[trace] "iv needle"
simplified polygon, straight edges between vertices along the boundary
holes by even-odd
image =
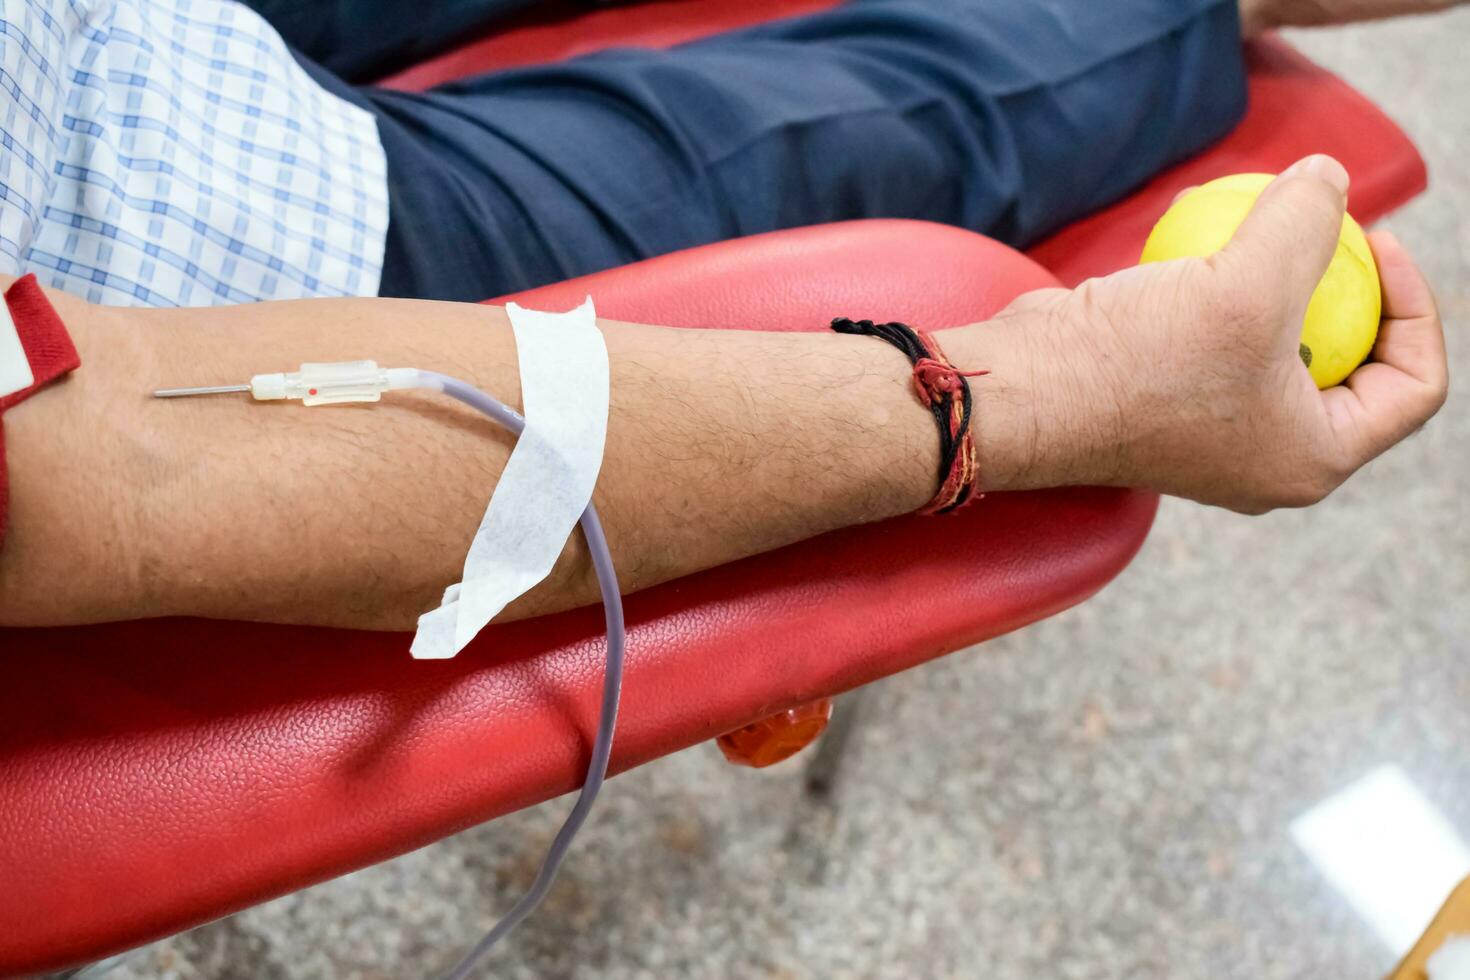
[[[173,398],[212,394],[247,393],[252,391],[250,384],[209,387],[192,387],[163,389],[154,391],[154,397],[161,398]]]

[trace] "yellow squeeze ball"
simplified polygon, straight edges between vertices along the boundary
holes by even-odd
[[[1336,254],[1311,299],[1302,331],[1301,354],[1319,390],[1339,384],[1368,357],[1375,343],[1381,316],[1381,292],[1377,267],[1363,230],[1351,216],[1345,216]],[[1211,255],[1225,246],[1274,176],[1267,174],[1240,174],[1211,181],[1182,197],[1163,216],[1150,234],[1141,258],[1142,263]]]

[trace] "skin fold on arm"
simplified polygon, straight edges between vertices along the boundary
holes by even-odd
[[[501,308],[385,299],[315,300],[207,309],[153,310],[99,307],[51,293],[82,355],[83,369],[11,410],[5,419],[11,485],[10,534],[0,555],[0,625],[43,625],[176,615],[408,630],[460,575],[466,551],[512,446],[510,437],[473,411],[426,392],[395,392],[376,405],[306,407],[230,395],[162,402],[149,397],[155,387],[236,383],[308,362],[362,359],[453,374],[518,407],[519,389],[513,338]],[[1270,186],[1227,248],[1212,258],[1150,264],[1070,289],[1032,292],[989,321],[939,332],[940,342],[958,368],[992,372],[971,385],[984,491],[1090,484],[1144,487],[1249,513],[1319,502],[1360,467],[1421,427],[1444,404],[1448,383],[1442,325],[1431,292],[1404,248],[1388,235],[1371,236],[1384,288],[1384,318],[1373,358],[1340,386],[1319,393],[1297,354],[1305,308],[1336,248],[1349,179],[1336,160],[1314,156],[1295,166]],[[939,477],[934,418],[916,401],[906,358],[871,337],[674,329],[603,321],[612,372],[608,438],[595,500],[626,593],[841,527],[912,512],[931,499]],[[550,578],[501,615],[510,620],[590,603],[598,593],[581,537],[574,533]]]

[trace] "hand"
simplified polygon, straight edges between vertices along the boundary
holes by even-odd
[[[1319,26],[1386,18],[1409,14],[1439,12],[1464,4],[1468,0],[1240,0],[1242,31],[1248,37],[1270,29],[1295,26]]]
[[[1014,340],[1016,326],[1028,336],[1031,378],[1025,385],[1036,404],[1035,443],[1023,480],[1028,485],[1089,482],[1139,486],[1249,513],[1319,502],[1357,469],[1422,426],[1442,406],[1447,394],[1447,369],[1442,327],[1430,289],[1404,248],[1386,232],[1370,236],[1382,279],[1385,315],[1372,359],[1336,388],[1318,392],[1298,354],[1299,337],[1308,301],[1334,254],[1345,206],[1348,174],[1329,156],[1302,161],[1271,184],[1226,249],[1207,259],[1187,259],[1135,268],[1067,290],[1049,290],[1025,295],[992,324]]]

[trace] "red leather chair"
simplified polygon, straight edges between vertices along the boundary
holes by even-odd
[[[0,974],[24,974],[88,962],[381,859],[575,788],[586,766],[604,654],[600,612],[594,609],[492,628],[454,662],[410,661],[407,636],[175,620],[56,630],[0,631]],[[624,770],[789,707],[842,691],[1049,616],[1090,596],[1128,563],[1148,532],[1158,501],[1146,492],[1081,489],[994,496],[950,519],[905,519],[836,533],[628,597],[630,663],[612,768]],[[1037,247],[1033,261],[968,231],[905,221],[858,222],[763,236],[687,251],[520,295],[526,305],[564,308],[590,291],[607,317],[698,327],[819,330],[836,311],[941,326],[985,317],[1021,291],[1130,265],[1150,224],[1177,189],[1229,171],[1278,168],[1310,151],[1332,151],[1354,172],[1354,212],[1368,222],[1414,196],[1426,183],[1420,158],[1395,126],[1347,86],[1276,43],[1253,52],[1251,117],[1220,147],[1160,178],[1131,199]],[[753,20],[831,5],[813,0],[676,0],[561,20],[535,19],[398,77],[404,85],[619,43],[665,44]]]

